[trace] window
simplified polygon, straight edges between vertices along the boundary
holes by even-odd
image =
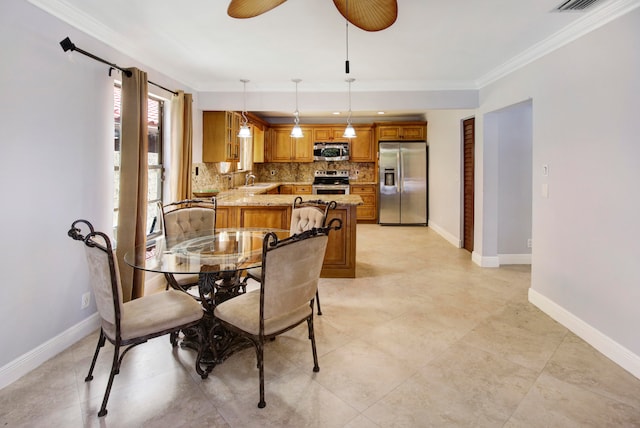
[[[162,151],[163,143],[162,132],[164,101],[149,94],[148,100],[148,199],[146,228],[148,237],[156,236],[161,233],[159,217],[157,211],[157,202],[162,200],[163,188],[163,158]],[[114,238],[117,234],[119,195],[120,162],[121,108],[121,86],[116,84],[114,88],[114,201],[113,228]]]

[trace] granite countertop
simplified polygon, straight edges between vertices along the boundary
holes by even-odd
[[[281,185],[289,183],[274,182],[261,184],[256,182],[259,186],[248,188],[238,188],[225,191],[219,193],[216,198],[218,206],[263,206],[292,205],[296,197],[300,196],[305,200],[314,200],[321,199],[327,201],[335,201],[339,205],[361,205],[364,203],[362,199],[359,195],[293,195],[267,194],[268,191]]]

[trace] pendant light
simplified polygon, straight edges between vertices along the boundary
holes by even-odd
[[[353,78],[349,78],[345,80],[348,82],[348,97],[349,105],[347,121],[347,125],[344,132],[343,137],[346,138],[352,138],[356,137],[356,133],[351,123],[351,118],[352,114],[351,107],[351,83],[356,80]]]
[[[239,129],[238,137],[243,138],[251,138],[251,133],[250,129],[248,125],[248,120],[246,114],[246,84],[250,80],[243,79],[239,80],[243,83],[243,104],[242,119],[242,123]]]
[[[294,114],[294,126],[291,132],[290,136],[294,138],[299,138],[303,137],[303,133],[301,128],[299,124],[299,120],[298,99],[298,83],[301,82],[301,79],[292,79],[296,86],[296,108]]]

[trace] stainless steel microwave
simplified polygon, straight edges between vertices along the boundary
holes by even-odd
[[[335,143],[327,142],[316,142],[313,149],[314,155],[314,160],[319,161],[345,161],[349,160],[349,142],[339,142]]]

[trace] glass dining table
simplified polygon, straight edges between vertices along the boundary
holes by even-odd
[[[175,240],[168,240],[162,236],[148,242],[144,249],[145,257],[136,259],[135,254],[140,252],[135,250],[125,254],[124,261],[136,269],[171,275],[193,274],[198,275],[198,298],[203,306],[204,316],[200,328],[182,332],[184,336],[180,346],[203,350],[199,354],[196,363],[199,374],[203,366],[207,373],[234,352],[250,345],[217,323],[212,313],[216,305],[245,292],[245,285],[242,281],[243,272],[248,269],[262,266],[263,239],[270,232],[274,233],[279,240],[289,237],[289,230],[266,228],[225,228],[187,234]]]

